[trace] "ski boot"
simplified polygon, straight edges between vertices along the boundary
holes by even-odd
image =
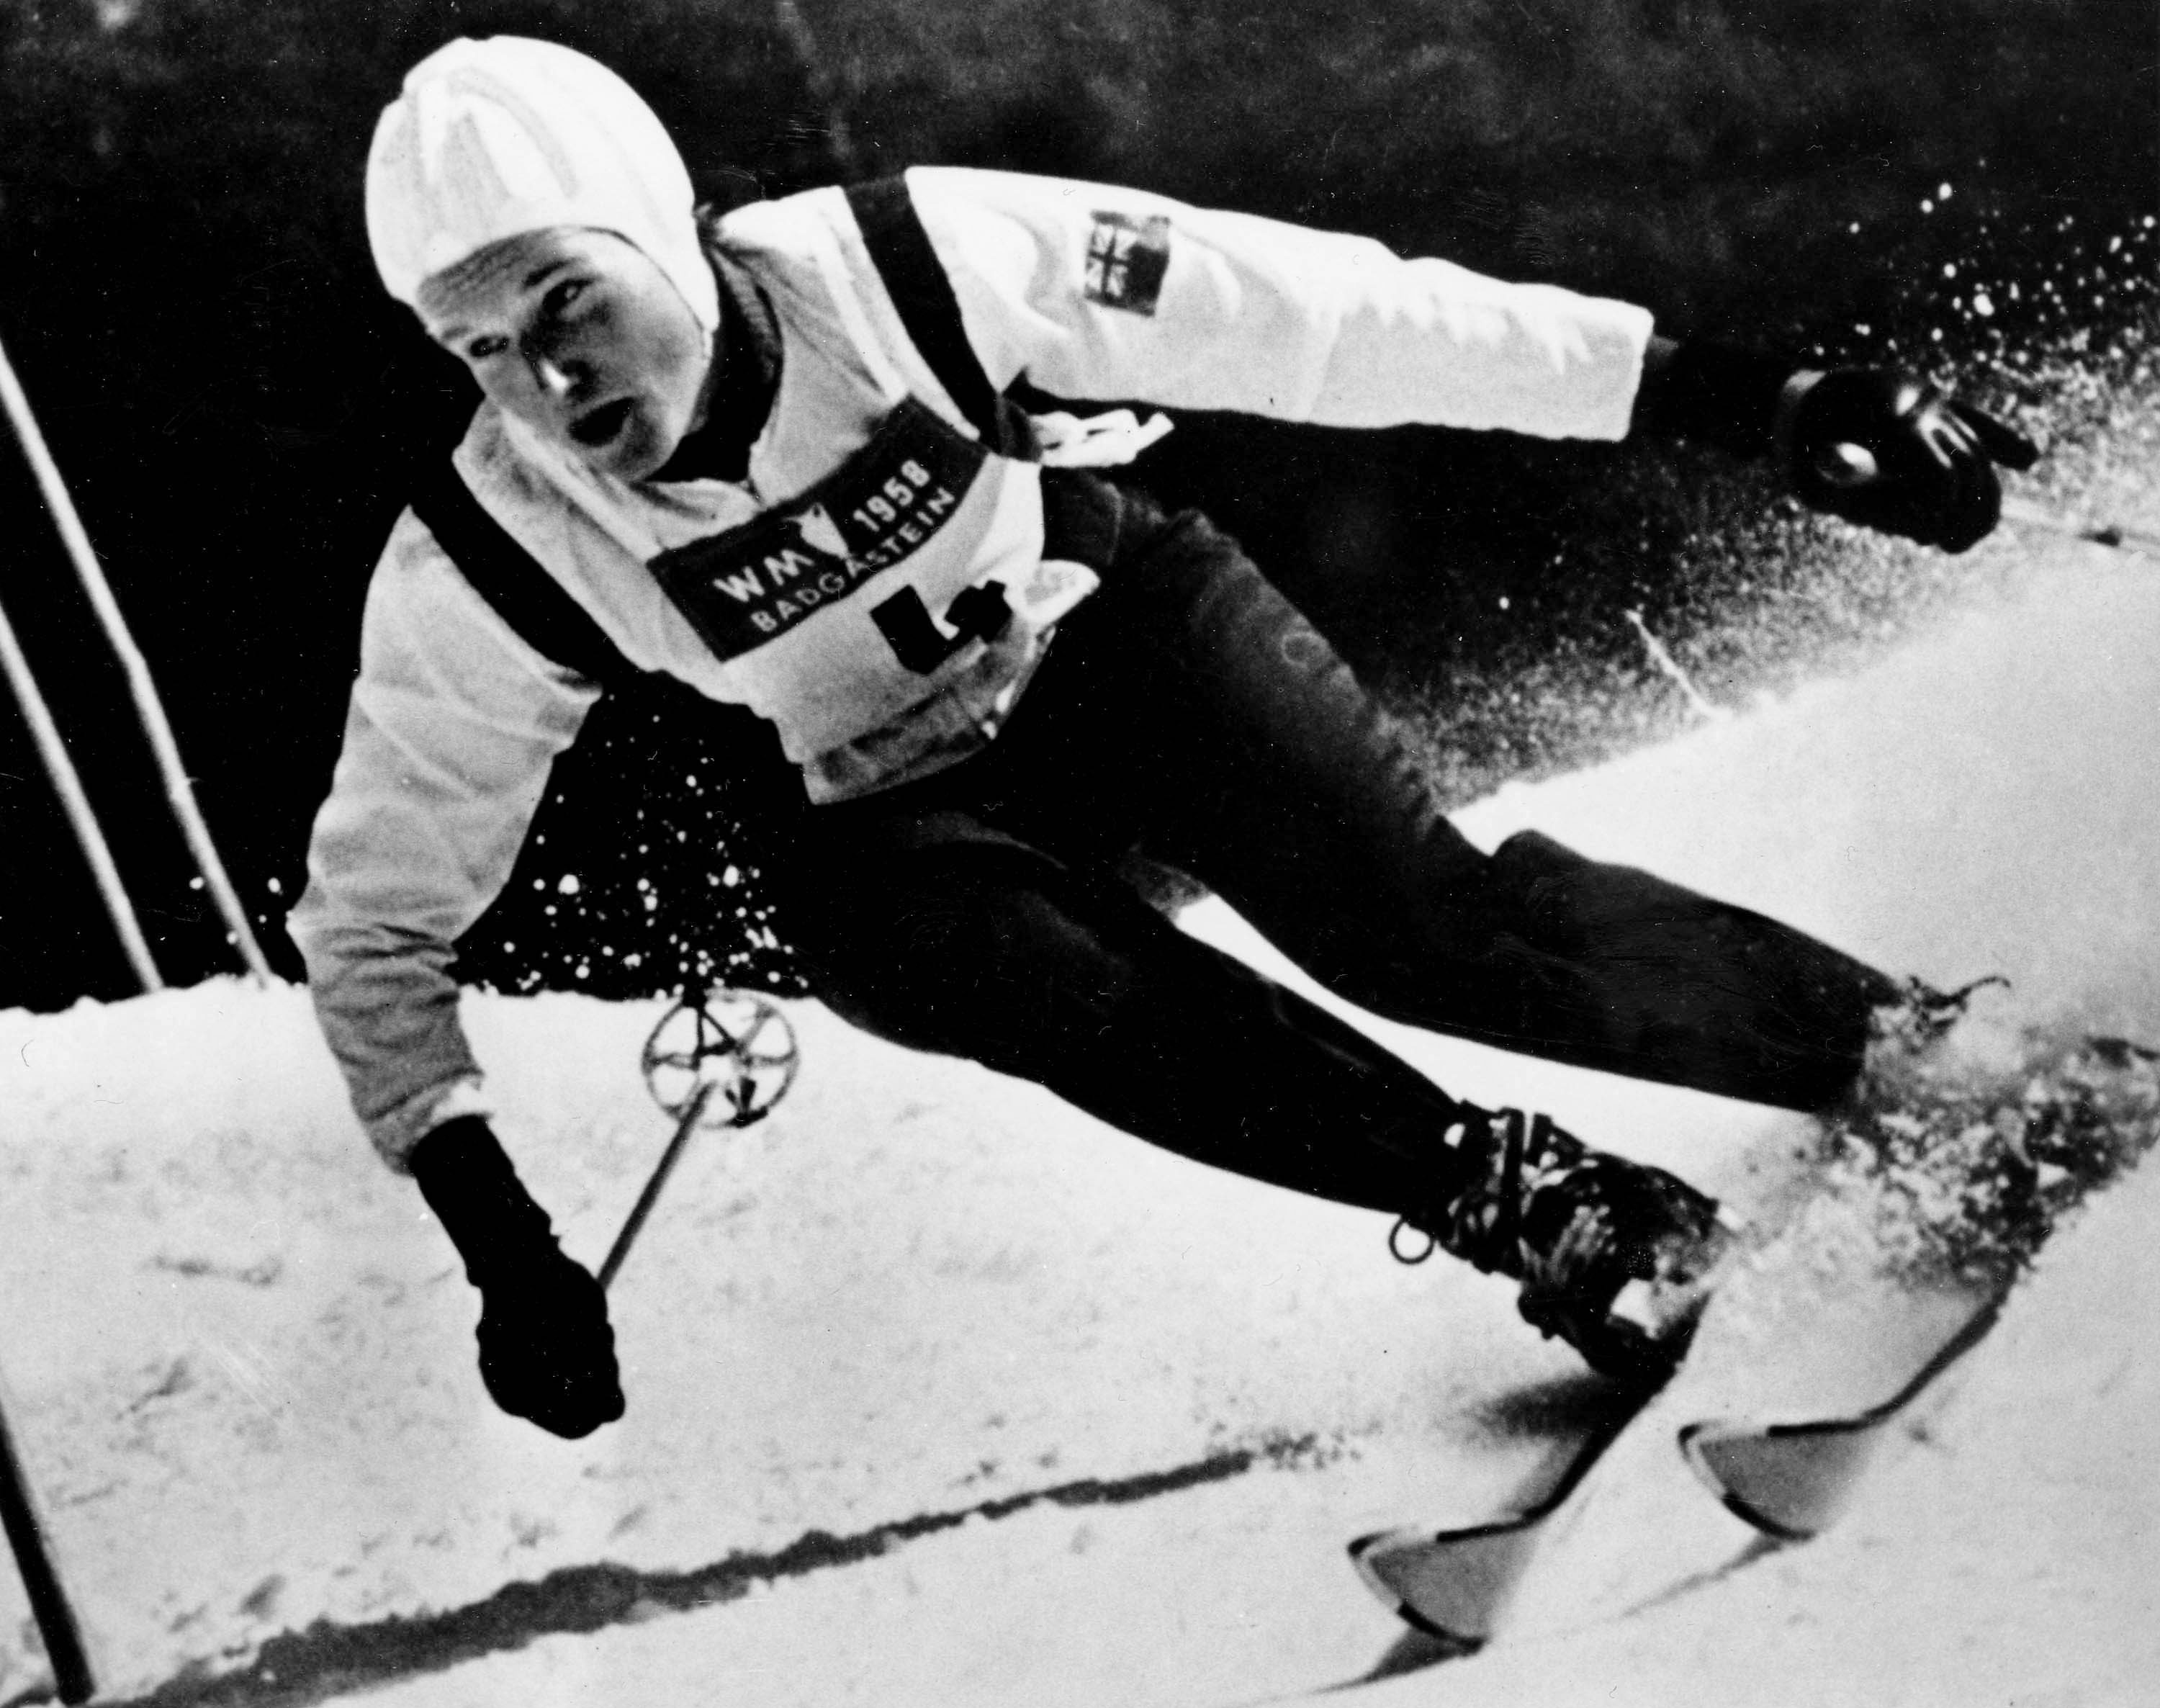
[[[1563,1338],[1597,1372],[1635,1387],[1654,1388],[1669,1378],[1684,1355],[1707,1297],[1706,1273],[1728,1240],[1715,1202],[1667,1172],[1589,1148],[1540,1114],[1467,1109],[1444,1135],[1452,1157],[1453,1195],[1427,1214],[1405,1216],[1391,1238],[1391,1249],[1404,1262],[1422,1261],[1432,1248],[1410,1258],[1399,1243],[1402,1226],[1415,1228],[1440,1248],[1480,1269],[1520,1281],[1519,1311],[1542,1335]]]

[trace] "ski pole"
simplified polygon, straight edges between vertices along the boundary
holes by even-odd
[[[717,1080],[699,1085],[683,1111],[675,1131],[596,1275],[599,1285],[605,1291],[621,1267],[694,1130],[703,1119],[706,1107],[719,1087]]]
[[[1623,614],[1636,631],[1655,668],[1675,683],[1692,709],[1703,719],[1715,720],[1730,717],[1730,711],[1709,701],[1696,687],[1690,677],[1649,627],[1639,609],[1628,609]]]
[[[259,983],[268,984],[273,976],[215,849],[197,802],[146,659],[134,641],[3,345],[0,347],[0,397],[24,456],[33,470],[60,537],[127,678],[138,714],[165,784],[168,802],[243,961]]]
[[[2066,517],[2028,500],[2006,496],[2002,502],[2002,516],[2013,523],[2160,560],[2160,536],[2118,526]]]
[[[2160,535],[2116,525],[2065,516],[2035,501],[2007,494],[2001,498],[2000,517],[2015,524],[2160,560]],[[1817,472],[1834,485],[1850,488],[1872,484],[1881,478],[1874,456],[1865,446],[1848,442],[1834,445],[1819,464]]]
[[[0,662],[35,741],[41,760],[94,876],[106,911],[139,982],[147,993],[166,988],[91,805],[4,609],[0,609]]]
[[[63,1703],[73,1705],[90,1701],[96,1688],[85,1643],[50,1552],[23,1465],[8,1427],[4,1410],[0,1410],[0,1529],[4,1529]]]

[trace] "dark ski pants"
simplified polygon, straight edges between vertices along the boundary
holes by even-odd
[[[1199,1160],[1329,1198],[1415,1217],[1451,1192],[1437,1140],[1461,1107],[1398,1059],[1308,1002],[1176,929],[1122,875],[1133,853],[1185,871],[1215,891],[1327,988],[1383,1016],[1559,1059],[1804,1108],[1830,1101],[1856,1070],[1873,1006],[1898,994],[1884,977],[1786,927],[1626,868],[1597,864],[1531,833],[1486,857],[1446,821],[1402,725],[1372,698],[1328,643],[1210,522],[1088,482],[1103,588],[1064,624],[1006,731],[985,752],[922,782],[808,813],[786,864],[791,928],[829,1006],[875,1034],[1035,1081],[1111,1124]]]

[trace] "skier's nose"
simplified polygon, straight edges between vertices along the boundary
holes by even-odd
[[[567,397],[574,388],[574,381],[571,376],[550,356],[537,353],[528,356],[528,364],[537,385],[543,393],[552,399],[558,401]]]

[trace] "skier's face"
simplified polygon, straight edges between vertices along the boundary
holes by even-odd
[[[702,415],[712,361],[711,341],[673,284],[643,251],[611,232],[559,226],[506,239],[427,279],[418,290],[417,308],[428,334],[465,363],[491,401],[598,471],[630,480],[641,480],[662,466]]]

